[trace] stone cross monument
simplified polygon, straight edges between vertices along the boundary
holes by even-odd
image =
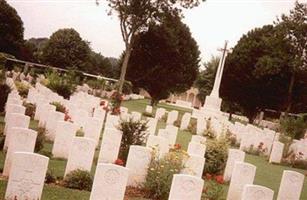
[[[219,91],[223,73],[225,62],[229,50],[227,49],[228,41],[225,41],[225,44],[223,49],[220,49],[221,52],[222,50],[222,55],[219,64],[216,74],[213,90],[209,96],[206,96],[205,103],[203,107],[201,109],[206,116],[210,117],[215,116],[219,116],[221,113],[221,106],[222,100],[219,96]]]

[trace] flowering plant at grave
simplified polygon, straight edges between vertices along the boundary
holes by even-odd
[[[205,200],[221,200],[223,196],[223,187],[222,185],[224,182],[222,175],[220,175],[214,176],[210,174],[206,174],[205,179],[207,180],[205,181],[204,194]]]
[[[174,149],[179,150],[181,149],[181,145],[177,143],[177,144],[174,145]]]
[[[106,104],[106,103],[103,99],[100,103],[100,106],[104,107]]]
[[[113,115],[119,115],[120,113],[120,107],[123,100],[123,95],[116,91],[117,92],[114,92],[111,96],[111,110]]]
[[[226,132],[226,137],[228,140],[231,146],[235,147],[239,147],[240,145],[237,141],[237,139],[236,135],[232,133],[228,130]]]
[[[152,159],[150,163],[145,181],[144,188],[147,192],[148,197],[151,199],[167,200],[169,195],[170,190],[173,176],[174,174],[178,174],[184,168],[184,164],[183,160],[185,160],[187,153],[181,150],[177,149],[171,149],[169,153],[167,153],[164,157],[160,158],[159,157],[158,151],[154,148]]]
[[[217,175],[206,173],[204,178],[207,180],[213,180],[220,184],[224,184],[224,179],[222,175]]]
[[[72,122],[72,120],[69,114],[68,115],[68,110],[66,110],[64,114],[64,121]]]
[[[124,161],[120,159],[117,159],[117,161],[116,159],[114,163],[115,165],[124,166]]]

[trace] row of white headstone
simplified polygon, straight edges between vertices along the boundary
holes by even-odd
[[[176,140],[178,128],[174,127],[170,123],[165,130],[159,130],[157,135],[155,135],[155,128],[149,135],[147,142],[146,147],[138,146],[131,146],[128,157],[126,168],[116,166],[111,164],[117,159],[121,138],[121,132],[116,130],[114,126],[118,125],[119,119],[117,116],[107,115],[106,126],[103,138],[91,198],[95,200],[95,195],[101,197],[111,195],[113,191],[121,194],[123,198],[126,185],[137,186],[144,182],[151,157],[152,150],[157,148],[161,158],[165,155]],[[7,143],[8,152],[5,163],[4,172],[10,177],[6,195],[9,199],[14,195],[20,195],[27,198],[40,197],[43,185],[43,181],[47,168],[48,162],[48,158],[33,153],[37,132],[28,129],[29,123],[25,123],[24,127],[18,124],[11,124],[20,115],[25,117],[29,120],[24,114],[17,113],[10,111],[9,105],[14,101],[17,105],[21,103],[18,99],[17,94],[13,92],[9,95],[5,120],[9,120],[6,124],[6,132],[10,133],[11,137]],[[58,148],[65,148],[58,151],[59,157],[63,157],[67,156],[68,160],[65,175],[71,171],[78,169],[91,170],[97,140],[86,137],[75,137],[75,133],[79,125],[70,122],[66,122],[61,119],[58,121],[54,119],[56,115],[51,115],[46,118],[46,124],[51,123],[48,130],[54,129],[54,144],[53,152],[55,156]],[[170,199],[178,199],[181,197],[196,199],[200,199],[203,186],[202,173],[205,162],[204,156],[205,152],[205,138],[197,135],[193,136],[188,148],[189,157],[185,163],[185,168],[182,172],[183,174],[174,176],[172,187],[170,194]],[[247,195],[254,191],[260,197],[267,194],[267,189],[263,191],[256,186],[239,186],[236,180],[243,177],[236,178],[236,161],[244,161],[244,153],[239,150],[230,150],[224,177],[226,180],[231,178],[230,187],[228,194],[228,199],[239,194],[245,199],[252,199]],[[281,199],[287,199],[289,196],[282,195],[283,178],[279,195]],[[299,188],[302,184],[297,183],[294,195],[300,194]],[[131,113],[134,119],[140,119],[141,115],[137,113]],[[35,164],[40,162],[41,169],[36,168],[31,166],[31,163]],[[175,112],[170,112],[170,121],[174,122],[174,118]],[[123,109],[123,115],[128,115],[128,110]],[[102,187],[107,188],[107,194],[103,193]],[[252,184],[253,181],[246,180],[246,184]],[[125,182],[121,182],[118,178],[119,176]],[[15,115],[13,120],[8,116]],[[301,180],[299,175],[298,178],[290,180]],[[68,136],[66,139],[59,136]],[[88,124],[93,122],[89,121],[84,125]],[[23,186],[29,187],[24,190]],[[42,109],[46,108],[42,105]],[[20,109],[22,113],[24,109]],[[65,143],[61,143],[64,139]],[[29,160],[33,162],[27,163]],[[285,181],[289,180],[285,177]],[[37,176],[32,173],[38,174]]]

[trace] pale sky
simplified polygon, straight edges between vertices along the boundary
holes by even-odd
[[[121,36],[118,20],[116,16],[108,16],[107,13],[108,8],[103,0],[100,0],[100,6],[95,5],[95,0],[8,0],[8,3],[15,8],[23,20],[25,29],[25,38],[28,39],[34,37],[48,37],[60,28],[74,28],[79,32],[82,38],[90,42],[92,48],[97,52],[101,52],[103,56],[114,57],[118,57],[124,49],[124,45]],[[229,41],[231,47],[233,47],[243,34],[256,27],[260,27],[266,24],[271,24],[279,16],[283,13],[287,13],[293,8],[295,0],[208,0],[199,7],[184,11],[185,17],[184,22],[189,26],[193,36],[198,43],[203,61],[209,60],[212,55],[218,55],[218,48],[223,46],[225,40]],[[307,2],[307,0],[300,0],[300,2]]]

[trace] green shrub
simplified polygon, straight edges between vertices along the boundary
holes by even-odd
[[[213,129],[212,128],[211,121],[209,120],[207,120],[206,129],[204,131],[203,136],[207,137],[208,138],[215,139],[216,137],[216,135]]]
[[[152,199],[167,200],[169,195],[170,190],[173,177],[174,174],[179,174],[182,169],[183,169],[184,165],[183,160],[185,159],[186,153],[180,150],[172,150],[162,158],[159,160],[157,154],[154,154],[149,166],[147,175],[145,180],[144,187],[148,194],[148,197]]]
[[[240,145],[240,144],[237,140],[237,138],[235,134],[232,134],[228,129],[226,132],[226,137],[228,141],[230,144],[230,146],[235,147],[239,147]]]
[[[46,174],[45,181],[46,184],[55,183],[56,181],[56,177],[54,175],[52,170],[48,170]]]
[[[59,102],[53,102],[49,104],[56,106],[54,107],[56,107],[56,111],[59,112],[65,113],[66,111],[66,109],[64,105],[63,105]]]
[[[177,119],[174,123],[174,126],[179,127],[180,127],[181,123],[181,119]]]
[[[307,127],[307,123],[305,122],[304,121],[303,117],[293,118],[295,117],[286,117],[280,120],[280,130],[282,133],[295,139],[300,139],[304,137],[304,134]]]
[[[21,97],[26,98],[28,94],[30,88],[31,87],[19,81],[15,81],[15,85],[19,94]]]
[[[222,172],[226,165],[228,154],[229,143],[228,142],[226,138],[218,138],[220,139],[216,139],[207,141],[206,151],[205,156],[206,160],[204,169],[204,173],[214,174],[218,174]]]
[[[30,103],[28,103],[24,102],[23,105],[26,109],[25,111],[25,115],[29,116],[29,118],[30,116],[32,120],[33,119],[35,114],[36,108],[36,106],[34,104]]]
[[[122,133],[122,137],[120,149],[119,158],[125,162],[127,159],[128,154],[130,145],[140,145],[144,144],[144,141],[147,128],[147,122],[137,121],[132,120],[132,118],[130,118],[126,120],[121,120],[119,126],[119,130],[121,130],[123,134]]]
[[[0,93],[1,91],[0,100],[0,112],[4,112],[6,102],[7,102],[8,95],[10,92],[11,91],[9,86],[5,84],[1,84],[0,82]]]
[[[215,180],[206,180],[205,183],[205,188],[204,197],[208,200],[221,200],[224,198],[222,198],[224,193],[222,184],[220,184]]]
[[[46,132],[45,128],[39,127],[37,130],[37,137],[34,151],[36,152],[40,152],[43,149],[45,140],[45,132]]]
[[[85,134],[83,130],[82,129],[78,129],[80,130],[77,130],[76,135],[78,137],[84,137]]]
[[[188,130],[191,134],[196,135],[197,133],[197,120],[191,119],[191,121],[189,125],[188,126]]]
[[[48,82],[44,83],[46,87],[47,87],[58,94],[62,96],[66,99],[68,99],[75,90],[76,88],[76,83],[72,80],[71,75],[61,76],[56,72],[51,72],[51,73],[46,74]]]
[[[292,167],[300,169],[307,170],[307,160],[299,159],[300,160],[296,160],[292,163]]]
[[[129,82],[125,81],[123,86],[122,93],[126,95],[128,95],[132,93],[132,84]],[[116,89],[117,90],[119,86],[120,85],[116,84],[114,85],[114,89]]]
[[[93,89],[104,89],[105,84],[105,80],[103,79],[91,79],[93,80],[89,80],[85,83],[89,84],[87,85]]]
[[[5,139],[5,135],[3,135],[3,131],[0,136],[0,150],[2,151],[4,147]]]
[[[88,171],[78,170],[75,170],[67,174],[65,178],[64,179],[64,186],[68,188],[75,189],[90,191],[91,191],[92,183],[93,183],[93,179],[90,173]]]
[[[146,117],[154,117],[154,115],[152,113],[144,112],[141,114]]]
[[[287,157],[289,156],[291,152],[289,152],[290,147],[293,142],[292,138],[283,134],[280,134],[279,138],[280,139],[278,140],[284,144],[283,153],[283,157]]]

